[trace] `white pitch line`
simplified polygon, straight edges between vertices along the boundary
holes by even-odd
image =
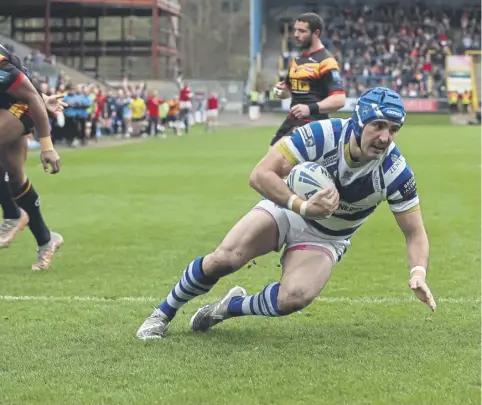
[[[0,295],[0,301],[16,301],[61,302],[83,302],[104,303],[127,302],[135,302],[156,303],[161,301],[162,299],[158,297],[141,296],[137,297],[128,296],[122,297],[75,296],[20,296]],[[323,297],[319,297],[315,300],[327,303],[364,304],[398,304],[409,303],[418,300],[414,297]],[[460,304],[480,304],[481,299],[473,297],[435,297],[437,303]],[[217,297],[201,296],[194,301],[199,304],[206,304],[215,302],[222,297]]]

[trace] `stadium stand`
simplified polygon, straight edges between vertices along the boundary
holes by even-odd
[[[404,97],[446,97],[444,67],[446,54],[463,53],[467,50],[480,48],[480,7],[454,8],[455,6],[434,9],[420,4],[409,8],[397,7],[392,4],[380,3],[380,5],[349,7],[325,5],[318,11],[327,23],[322,41],[340,63],[349,97],[355,97],[369,87],[377,85],[388,86],[399,92]],[[281,51],[278,55],[279,63],[279,77],[285,77],[290,60],[298,53],[290,34],[295,15],[279,19],[281,38]],[[477,79],[480,87],[480,73]]]

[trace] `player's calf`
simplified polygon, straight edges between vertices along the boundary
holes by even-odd
[[[268,285],[261,291],[254,295],[246,296],[241,294],[229,297],[229,301],[222,305],[213,304],[199,309],[192,319],[193,330],[205,330],[218,322],[216,317],[220,317],[224,320],[232,317],[252,315],[271,317],[277,317],[291,314],[308,306],[319,294],[329,279],[333,265],[333,260],[327,248],[300,246],[286,250],[282,261],[284,273],[281,282],[275,282]]]
[[[19,176],[19,181],[12,182],[12,190],[14,194],[14,199],[18,206],[24,210],[28,215],[30,219],[29,223],[29,227],[36,240],[39,247],[45,245],[51,241],[51,233],[45,222],[41,213],[40,204],[40,198],[32,184],[28,179],[22,184],[20,182],[23,176]]]
[[[54,255],[64,242],[62,236],[51,231],[45,222],[41,212],[41,207],[40,198],[35,189],[29,180],[24,181],[24,171],[18,173],[17,178],[12,183],[12,187],[15,196],[14,199],[18,206],[27,213],[29,219],[28,224],[31,232],[36,240],[38,246],[36,262],[32,266],[32,270],[36,271],[50,269]]]
[[[213,252],[205,257],[203,263],[203,268],[206,275],[218,278],[228,275],[242,268],[252,258],[247,250],[240,246],[228,246],[222,244]]]
[[[304,308],[311,304],[318,294],[315,295],[309,291],[303,289],[298,286],[294,286],[281,284],[279,291],[277,302],[279,311],[285,314],[289,314],[294,312],[299,311]]]

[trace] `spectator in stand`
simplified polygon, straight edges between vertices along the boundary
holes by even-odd
[[[323,42],[341,66],[348,95],[352,97],[357,96],[368,87],[385,84],[397,91],[419,97],[445,97],[444,77],[445,55],[451,52],[461,52],[471,48],[480,49],[480,8],[462,13],[462,19],[454,7],[431,9],[420,3],[410,8],[402,4],[395,6],[381,1],[376,7],[364,6],[341,9],[337,6],[326,5],[323,9],[327,26]],[[458,29],[457,24],[463,30],[463,38],[460,44],[453,44],[452,39],[452,30]],[[288,53],[282,55],[286,65],[286,55],[290,59],[296,55]]]

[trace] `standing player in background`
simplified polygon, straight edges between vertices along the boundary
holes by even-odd
[[[168,100],[166,100],[162,99],[162,103],[159,106],[159,115],[161,126],[161,131],[162,135],[161,136],[162,138],[166,138],[166,130],[168,126],[167,119],[167,117],[169,109],[169,104]]]
[[[53,146],[50,131],[50,127],[46,104],[53,102],[54,108],[63,95],[51,97],[41,96],[26,75],[26,70],[16,56],[10,53],[0,46],[0,202],[4,215],[4,219],[0,226],[0,248],[5,248],[9,246],[18,232],[28,223],[29,227],[37,242],[37,260],[32,266],[32,270],[41,270],[49,268],[54,254],[63,242],[62,236],[49,230],[43,219],[40,209],[40,198],[25,173],[24,164],[27,154],[27,139],[25,135],[31,132],[34,127],[41,146],[40,158],[46,172],[50,164],[52,174],[58,173],[60,169],[60,158]]]
[[[103,127],[106,134],[110,134],[114,133],[114,124],[116,119],[116,99],[115,94],[113,90],[109,90],[104,107],[104,122]]]
[[[114,133],[118,136],[125,136],[127,133],[127,129],[125,123],[125,115],[126,107],[131,103],[129,102],[126,106],[126,102],[123,89],[119,89],[117,93],[116,102],[116,118],[114,122]]]
[[[147,100],[148,124],[147,132],[149,136],[158,134],[159,116],[159,105],[163,102],[157,95],[157,91],[151,91],[151,92]]]
[[[79,138],[78,122],[77,117],[78,113],[79,97],[72,87],[71,85],[67,85],[66,88],[67,93],[63,100],[66,105],[64,112],[65,120],[65,124],[63,130],[68,147],[75,147],[77,141],[75,140]]]
[[[205,107],[207,94],[204,90],[199,90],[194,93],[194,103],[193,107],[194,115],[194,122],[197,123],[206,123],[206,105]]]
[[[133,131],[133,136],[140,136],[142,129],[142,124],[144,120],[146,113],[146,105],[144,100],[143,100],[137,91],[130,105],[132,121]]]
[[[94,116],[92,122],[91,132],[90,139],[94,139],[97,143],[98,139],[97,135],[99,132],[102,136],[102,126],[104,105],[106,102],[106,97],[102,88],[96,87],[94,90],[94,94],[96,94],[94,104]]]
[[[219,104],[217,95],[213,92],[211,92],[207,100],[207,111],[205,131],[211,130],[212,132],[216,132],[217,121],[219,113]]]
[[[122,94],[121,97],[124,108],[123,109],[123,135],[126,137],[130,137],[132,130],[132,118],[130,106],[132,100],[130,91],[128,90],[122,90]]]
[[[174,95],[173,99],[168,102],[168,109],[166,121],[168,126],[172,124],[174,128],[174,131],[177,136],[181,136],[180,123],[180,102],[178,97]]]
[[[192,99],[193,95],[192,91],[187,83],[185,82],[180,90],[179,100],[180,108],[180,120],[184,123],[185,129],[185,133],[187,134],[189,130],[189,116],[192,110]]]
[[[95,104],[95,99],[96,95],[93,91],[93,87],[94,86],[90,85],[85,87],[87,87],[87,93],[89,100],[90,105],[88,109],[87,110],[87,128],[88,128],[86,136],[88,142],[92,135],[93,122],[94,118]]]
[[[86,145],[88,140],[87,135],[87,125],[89,114],[89,110],[91,106],[91,99],[89,95],[90,91],[87,86],[81,87],[80,85],[80,92],[78,96],[79,97],[78,116],[79,130],[80,138],[82,145]]]
[[[285,248],[281,257],[282,273],[281,280],[267,285],[258,293],[248,296],[243,288],[235,286],[219,301],[199,309],[191,319],[191,330],[205,331],[228,318],[246,316],[278,317],[288,315],[307,307],[320,293],[330,278],[333,269],[351,245],[351,238],[382,202],[387,201],[394,218],[404,236],[409,276],[409,286],[415,295],[433,311],[437,305],[425,280],[429,259],[429,241],[424,227],[414,175],[405,159],[393,141],[404,122],[406,114],[402,98],[395,92],[386,88],[374,88],[362,94],[350,120],[330,119],[312,122],[298,129],[294,135],[284,137],[256,166],[250,175],[250,185],[264,198],[231,229],[217,248],[209,254],[195,259],[185,269],[179,281],[164,300],[145,321],[137,331],[137,338],[144,340],[164,337],[171,321],[182,306],[196,297],[209,292],[219,279],[239,270],[252,259]],[[305,200],[293,193],[284,180],[296,164],[304,162],[315,162],[324,167],[334,179],[337,188],[324,188]]]
[[[272,146],[284,136],[290,133],[294,127],[298,127],[315,120],[329,119],[329,113],[337,111],[345,105],[346,98],[338,63],[325,48],[320,39],[323,28],[323,21],[316,13],[307,13],[299,16],[294,24],[294,38],[302,53],[291,61],[286,79],[275,86],[275,96],[280,99],[291,97],[290,113],[276,133],[270,144]]]

